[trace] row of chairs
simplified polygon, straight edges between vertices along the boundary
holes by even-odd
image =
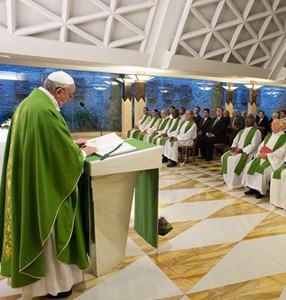
[[[192,146],[180,146],[178,150],[179,151],[179,155],[184,164],[185,163],[191,162],[190,161],[191,156],[192,158],[193,163],[196,163],[196,157],[195,152],[197,140],[197,138],[196,138]],[[213,156],[215,159],[219,159],[221,157],[219,156],[223,154],[227,151],[228,147],[225,144],[221,143],[215,143],[214,146],[214,151]]]

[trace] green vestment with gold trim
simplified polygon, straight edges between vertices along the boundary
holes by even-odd
[[[80,149],[73,141],[64,119],[57,110],[49,97],[37,88],[21,103],[14,114],[8,136],[4,158],[0,192],[0,245],[1,275],[11,278],[11,286],[17,288],[30,284],[45,276],[44,247],[47,240],[54,230],[57,258],[67,264],[75,264],[81,269],[86,269],[89,265],[87,254],[87,246],[82,224],[82,212],[77,185],[83,171],[83,157]]]

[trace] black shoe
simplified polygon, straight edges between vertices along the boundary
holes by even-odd
[[[177,162],[176,162],[172,160],[170,160],[170,161],[167,165],[167,167],[176,167],[177,166]]]
[[[206,158],[205,161],[209,162],[213,159],[208,158]]]
[[[46,296],[51,299],[56,299],[65,298],[71,295],[72,293],[72,289],[69,289],[71,290],[65,292],[61,292],[54,296],[49,294]]]
[[[162,158],[162,163],[164,163],[168,162],[168,158],[167,157],[163,155]]]
[[[264,195],[262,195],[259,191],[255,196],[256,199],[260,199],[264,197]]]
[[[259,193],[257,190],[250,188],[249,190],[244,192],[245,195],[255,195]]]

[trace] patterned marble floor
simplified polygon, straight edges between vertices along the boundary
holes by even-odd
[[[85,281],[73,287],[73,295],[66,299],[134,300],[161,299],[177,300],[226,299],[232,300],[237,299],[286,299],[286,212],[271,205],[268,198],[258,200],[253,197],[244,195],[244,189],[237,189],[229,190],[223,182],[219,160],[208,164],[198,160],[197,165],[191,164],[170,169],[163,166],[160,171],[160,215],[165,216],[173,225],[174,229],[166,236],[160,237],[158,250],[153,248],[134,232],[131,222],[125,261],[107,275],[97,278],[89,271],[84,274]],[[9,288],[5,279],[0,277],[0,299],[18,299],[22,296]]]

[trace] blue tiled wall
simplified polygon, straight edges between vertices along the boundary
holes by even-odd
[[[121,131],[121,109],[122,85],[112,86],[104,83],[114,77],[119,77],[115,74],[83,71],[67,70],[70,75],[74,77],[77,87],[74,95],[74,99],[67,104],[61,111],[66,120],[71,131],[77,131],[81,130],[79,124],[78,119],[84,117],[87,121],[87,125],[95,130],[108,130]],[[174,78],[156,77],[146,83],[146,105],[149,109],[156,108],[159,110],[173,105],[178,108],[182,106],[193,111],[194,106],[199,106],[202,108],[209,108],[214,115],[214,110],[213,103],[215,82],[208,81]],[[27,67],[7,65],[0,65],[0,71],[7,71],[27,74],[27,80],[23,81],[3,80],[0,79],[0,122],[2,122],[12,115],[19,103],[35,88],[41,85],[48,74],[56,69]],[[258,109],[263,109],[270,118],[274,109],[286,109],[286,88],[264,86],[258,90],[257,94],[258,104]],[[234,108],[240,112],[247,109],[249,94],[248,89],[239,83],[234,85],[240,87],[234,91]],[[226,93],[223,89],[222,105],[224,108],[226,99]],[[80,106],[79,102],[83,102],[88,112]],[[98,86],[104,87],[104,90],[97,90]]]
[[[146,103],[149,108],[156,108],[159,110],[169,108],[170,105],[173,105],[177,108],[184,107],[193,110],[195,106],[200,106],[202,110],[204,108],[212,108],[212,104],[214,88],[214,82],[175,78],[157,77],[147,82],[146,89],[146,96],[147,98]]]

